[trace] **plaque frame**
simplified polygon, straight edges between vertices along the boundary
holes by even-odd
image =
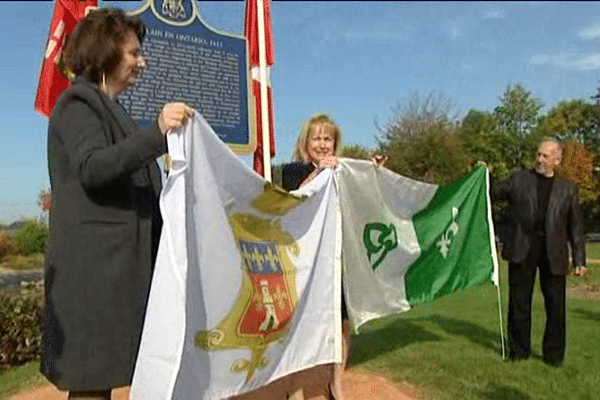
[[[251,154],[256,150],[257,142],[256,104],[252,90],[252,79],[251,72],[249,68],[249,51],[247,38],[243,35],[239,35],[220,30],[213,27],[204,20],[201,16],[198,9],[197,0],[146,0],[138,10],[125,11],[127,15],[136,16],[140,17],[150,9],[154,17],[160,22],[176,29],[190,26],[198,20],[201,25],[213,34],[225,39],[233,38],[243,40],[245,44],[245,67],[243,71],[238,70],[240,73],[245,74],[246,85],[244,94],[244,88],[240,88],[240,100],[246,95],[247,115],[241,117],[246,118],[248,130],[248,141],[242,144],[230,142],[219,135],[232,151],[239,155]],[[167,2],[191,5],[191,14],[188,18],[181,21],[176,21],[164,17],[155,5],[159,2]],[[219,128],[212,126],[216,133],[219,134]],[[135,84],[131,90],[135,92]],[[169,101],[176,101],[175,98]],[[245,126],[240,126],[241,130]],[[145,26],[148,29],[152,27]]]

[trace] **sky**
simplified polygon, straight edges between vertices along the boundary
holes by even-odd
[[[591,98],[600,84],[600,2],[370,2],[280,1],[271,1],[271,11],[275,58],[271,73],[273,93],[276,155],[272,162],[278,164],[290,161],[292,150],[303,122],[317,112],[327,112],[342,128],[344,145],[359,144],[371,148],[376,146],[376,119],[383,123],[392,116],[392,108],[415,92],[425,95],[434,91],[454,101],[456,115],[463,116],[471,109],[493,111],[506,88],[519,82],[545,104],[544,113],[562,100]],[[52,1],[21,2],[1,1],[0,6],[0,185],[0,224],[41,215],[36,201],[38,193],[49,186],[46,151],[47,118],[32,110],[53,7]],[[198,2],[202,19],[212,28],[243,36],[245,5],[243,1]],[[132,10],[140,8],[144,1],[99,1],[99,6],[114,6]],[[251,157],[240,157],[249,165]]]

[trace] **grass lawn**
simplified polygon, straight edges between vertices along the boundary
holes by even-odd
[[[11,255],[5,256],[0,264],[0,267],[8,269],[15,271],[22,271],[26,270],[39,269],[43,268],[44,258],[44,253],[36,253],[31,255],[26,256],[22,255]]]
[[[600,242],[596,242],[592,243],[587,243],[586,246],[586,258],[591,259],[595,259],[600,261]]]
[[[376,372],[395,382],[407,382],[417,387],[425,399],[448,400],[476,400],[600,399],[600,301],[567,299],[567,352],[564,366],[552,369],[541,361],[541,343],[545,320],[543,301],[537,283],[534,295],[532,322],[532,356],[529,360],[513,363],[503,361],[496,287],[488,284],[443,297],[433,302],[420,305],[405,313],[371,322],[361,329],[361,334],[353,337],[349,363],[352,370]],[[0,374],[0,400],[19,390],[46,381],[38,372],[39,362],[32,362]],[[501,280],[502,318],[506,327],[507,287],[506,262],[501,262]],[[588,271],[595,285],[600,274],[600,265],[589,264]],[[600,258],[600,245],[593,244],[589,252],[590,259],[597,250]],[[569,283],[582,281],[569,277]]]
[[[32,361],[17,367],[12,368],[6,372],[0,373],[0,399],[7,399],[12,395],[20,391],[48,382],[39,372],[40,361]]]
[[[537,286],[534,295],[532,319],[532,358],[514,363],[502,360],[502,352],[496,287],[488,284],[443,297],[433,302],[420,305],[403,314],[371,322],[362,329],[362,334],[353,337],[350,364],[352,368],[380,373],[397,382],[406,381],[420,388],[425,399],[455,400],[496,399],[520,400],[531,399],[600,399],[600,302],[569,299],[567,303],[567,350],[565,362],[561,368],[548,367],[541,359],[541,344],[545,320],[544,308],[540,290]],[[506,327],[507,287],[506,263],[501,262],[501,276],[502,318]]]

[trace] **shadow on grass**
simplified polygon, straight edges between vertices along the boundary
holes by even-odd
[[[497,385],[493,383],[487,383],[484,388],[479,389],[475,389],[475,391],[479,392],[480,398],[483,400],[530,400],[531,396],[515,388],[508,386]]]
[[[462,336],[466,338],[470,341],[481,346],[495,351],[501,354],[501,336],[499,332],[494,332],[484,328],[471,322],[437,315],[433,315],[424,319],[435,323],[445,332],[451,335]]]
[[[596,312],[592,312],[584,309],[574,309],[573,312],[577,314],[581,317],[590,320],[597,322],[600,322],[600,313]]]
[[[400,319],[391,322],[387,325],[352,337],[350,346],[349,365],[355,365],[360,364],[413,343],[442,340],[443,337],[420,326],[424,322],[434,323],[442,330],[449,335],[462,336],[474,343],[501,354],[501,335],[497,332],[493,332],[473,323],[467,321],[435,315],[427,317]]]
[[[416,324],[412,323],[410,319],[398,319],[383,327],[378,329],[357,335],[352,337],[350,344],[349,360],[348,365],[357,365],[378,357],[383,354],[390,352],[416,342],[435,341],[441,340],[441,337],[428,331]]]

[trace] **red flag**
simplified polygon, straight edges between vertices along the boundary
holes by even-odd
[[[69,82],[64,73],[64,66],[61,59],[61,55],[66,38],[72,32],[78,21],[85,16],[87,7],[97,7],[97,0],[55,0],[54,8],[47,42],[45,54],[41,70],[39,83],[34,106],[34,109],[48,117],[60,95],[68,86]]]
[[[264,176],[262,134],[261,99],[260,84],[259,59],[259,46],[258,17],[257,11],[258,9],[257,0],[246,0],[246,9],[245,34],[248,41],[249,61],[252,77],[252,88],[256,106],[256,111],[257,147],[254,154],[254,168],[260,175]],[[274,61],[273,50],[273,40],[269,10],[269,0],[263,0],[265,25],[264,29],[265,35],[267,74],[267,82],[268,86],[267,91],[269,123],[270,149],[270,154],[272,158],[275,154],[274,139],[272,98],[272,90],[270,84],[270,68]]]

